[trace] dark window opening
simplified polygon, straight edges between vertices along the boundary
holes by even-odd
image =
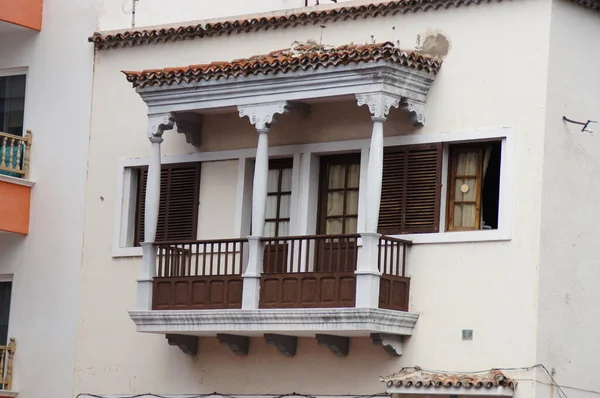
[[[491,148],[489,162],[483,181],[482,190],[482,211],[483,229],[497,229],[498,225],[500,182],[501,145],[501,142],[491,143]]]
[[[12,288],[12,282],[0,282],[0,345],[7,345],[8,339],[8,333],[9,319],[11,298]]]
[[[23,125],[24,115],[26,75],[17,75],[11,76],[0,77],[0,132],[6,133],[19,136],[23,136]]]

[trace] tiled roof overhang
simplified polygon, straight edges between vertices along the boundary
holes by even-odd
[[[438,59],[412,52],[402,51],[389,42],[377,44],[365,45],[346,45],[335,48],[326,48],[316,45],[302,45],[244,59],[240,59],[229,62],[214,62],[210,64],[194,65],[182,67],[149,70],[145,70],[140,72],[124,71],[128,81],[135,87],[158,86],[242,77],[261,74],[265,75],[283,73],[364,63],[388,62],[435,75],[440,69],[442,61]]]
[[[301,12],[283,13],[277,15],[211,23],[155,29],[139,30],[131,30],[109,33],[97,32],[87,40],[94,43],[96,49],[109,49],[200,38],[251,32],[273,29],[279,29],[302,26],[391,15],[413,13],[422,11],[453,8],[484,3],[499,2],[504,0],[401,0],[371,4],[330,8],[324,9],[318,7],[308,12]],[[581,1],[592,2],[596,0],[580,0]]]
[[[412,114],[414,124],[424,125],[427,94],[441,65],[441,60],[401,50],[388,43],[365,45],[347,45],[335,48],[311,43],[306,44],[298,43],[291,48],[245,59],[202,65],[135,72],[124,72],[148,107],[148,114],[157,116],[169,113],[188,112],[205,112],[218,109],[235,109],[241,106],[285,102],[291,104],[295,102],[308,103],[312,100],[332,98],[339,100],[362,98],[373,95],[385,95]]]
[[[461,395],[513,396],[517,383],[516,381],[507,377],[499,370],[492,369],[488,372],[471,374],[457,373],[446,373],[430,371],[425,370],[419,367],[414,367],[410,368],[404,368],[399,372],[386,377],[382,377],[381,381],[386,384],[388,393],[401,394],[453,394]]]

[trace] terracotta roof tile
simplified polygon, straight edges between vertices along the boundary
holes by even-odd
[[[507,377],[500,370],[491,370],[487,373],[467,374],[445,373],[438,373],[424,370],[419,367],[404,368],[399,372],[386,377],[382,377],[381,381],[385,383],[388,388],[395,387],[434,388],[458,388],[489,389],[499,387],[504,387],[513,389],[518,385],[516,381]]]
[[[338,21],[352,20],[422,11],[452,8],[474,4],[500,2],[504,0],[397,0],[379,3],[322,9],[317,8],[311,11],[290,13],[286,12],[270,17],[257,17],[253,18],[177,27],[145,30],[131,30],[115,33],[104,33],[97,32],[87,39],[95,44],[96,49],[107,49],[142,45],[199,38],[242,33],[264,30],[319,24]],[[578,0],[582,2],[596,2],[600,0]]]
[[[139,87],[185,83],[206,80],[264,74],[285,73],[300,70],[323,68],[385,60],[436,75],[442,64],[440,59],[398,49],[390,42],[376,44],[362,45],[350,44],[336,48],[320,45],[313,42],[308,43],[298,43],[290,48],[276,51],[266,55],[260,55],[228,62],[215,62],[208,64],[193,65],[181,67],[135,71],[122,71],[134,87]]]

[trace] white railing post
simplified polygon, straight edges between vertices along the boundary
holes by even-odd
[[[148,137],[151,143],[151,153],[148,167],[146,193],[145,196],[144,241],[141,243],[143,256],[139,277],[137,281],[138,290],[137,293],[137,306],[139,310],[152,310],[152,293],[153,279],[156,274],[156,267],[157,253],[155,243],[159,212],[160,194],[161,164],[161,144],[163,140],[162,135],[165,130],[171,130],[174,126],[174,119],[171,113],[165,115],[155,115],[149,116],[149,124]]]
[[[357,279],[356,307],[378,308],[381,271],[378,268],[378,253],[380,234],[377,232],[381,197],[384,147],[383,136],[383,126],[391,107],[399,107],[401,99],[382,93],[371,93],[356,95],[359,106],[367,105],[372,116],[373,128],[370,145],[366,186],[366,212],[364,230],[360,232],[362,240],[362,246],[356,271]]]
[[[268,135],[271,126],[275,121],[277,115],[287,113],[288,109],[288,102],[280,102],[242,106],[238,107],[240,117],[247,116],[255,127],[258,134],[258,139],[253,182],[252,205],[252,227],[251,236],[248,236],[249,251],[248,262],[242,273],[243,280],[242,309],[255,309],[259,308],[260,288],[260,278],[263,268],[264,245],[261,240],[263,233],[267,200],[268,165],[269,161],[268,148]]]

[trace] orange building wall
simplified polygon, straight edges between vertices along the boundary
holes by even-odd
[[[0,181],[0,231],[5,231],[23,234],[29,234],[30,197],[31,187],[24,186],[2,181]]]
[[[42,0],[0,0],[0,21],[4,21],[36,30],[41,30],[42,22]]]

